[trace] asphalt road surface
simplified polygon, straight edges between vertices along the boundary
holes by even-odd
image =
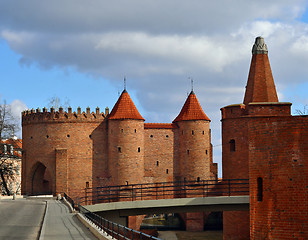
[[[11,240],[24,239],[29,239],[33,240],[37,239],[40,231],[46,205],[46,202],[42,200],[34,200],[19,199],[15,200],[0,200],[0,239],[6,240],[13,239]]]

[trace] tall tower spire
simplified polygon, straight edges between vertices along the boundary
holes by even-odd
[[[244,100],[244,104],[246,105],[252,102],[278,102],[278,99],[273,77],[268,57],[268,51],[267,46],[264,41],[264,38],[261,37],[257,37],[253,46],[252,51],[252,57],[248,79],[246,89]]]

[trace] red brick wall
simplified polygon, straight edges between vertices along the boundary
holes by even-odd
[[[183,181],[185,177],[186,181],[192,180],[197,180],[198,177],[200,180],[207,179],[211,178],[211,167],[212,163],[211,154],[211,139],[210,134],[209,121],[204,121],[196,120],[194,121],[181,121],[177,123],[179,127],[177,131],[179,142],[179,175]]]
[[[90,187],[98,179],[99,175],[107,166],[106,161],[107,152],[105,148],[99,146],[106,146],[105,124],[102,122],[103,118],[101,115],[96,118],[88,114],[77,114],[67,118],[64,116],[55,116],[56,114],[46,112],[44,113],[36,113],[29,114],[23,117],[23,148],[25,152],[23,162],[23,174],[22,179],[23,183],[22,188],[23,193],[28,194],[32,194],[32,179],[37,163],[42,163],[46,168],[47,175],[50,175],[50,184],[53,194],[61,193],[65,191],[72,196],[80,195],[88,181]],[[60,174],[62,179],[67,179],[67,184],[56,181],[56,174]],[[56,152],[56,149],[67,149],[66,157]],[[67,165],[62,162],[67,160]],[[59,159],[57,165],[57,155]],[[67,170],[63,169],[67,166]]]
[[[108,162],[109,172],[112,178],[112,185],[121,185],[130,184],[143,183],[144,173],[144,120],[110,120],[108,123]]]
[[[251,223],[250,232],[251,239],[308,239],[308,134],[308,116],[293,117],[289,117],[256,119],[249,124],[249,147],[250,151],[249,158],[250,190],[250,219]],[[260,176],[263,180],[263,200],[258,202],[257,195],[258,189],[257,180]]]
[[[173,181],[174,172],[173,168],[176,154],[174,154],[174,149],[175,135],[173,129],[145,129],[144,132],[145,149],[144,153],[145,175],[146,182],[160,182]]]

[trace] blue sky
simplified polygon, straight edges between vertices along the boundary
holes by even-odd
[[[202,0],[184,1],[148,1],[134,0],[129,2],[122,0],[115,2],[93,0],[87,1],[57,0],[46,3],[38,0],[14,0],[0,2],[0,77],[1,81],[0,98],[13,106],[15,116],[20,116],[21,110],[48,106],[48,100],[56,96],[63,102],[68,99],[74,110],[79,106],[83,109],[89,106],[93,111],[97,106],[103,109],[107,107],[112,108],[123,88],[123,77],[127,77],[127,89],[140,112],[147,122],[171,122],[178,114],[191,88],[189,77],[194,78],[194,90],[206,114],[211,118],[212,140],[215,147],[215,161],[221,163],[220,110],[225,105],[242,102],[250,64],[251,50],[255,37],[260,35],[264,37],[268,47],[271,65],[280,101],[289,101],[293,103],[293,109],[303,109],[308,103],[308,24],[307,1],[297,0],[250,1],[240,0],[233,4],[228,0],[206,2]]]

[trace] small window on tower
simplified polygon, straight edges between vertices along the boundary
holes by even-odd
[[[166,174],[170,173],[169,172],[167,168],[166,170]]]
[[[122,134],[123,133],[123,129],[121,129]]]
[[[156,165],[159,166],[159,161],[158,162],[157,160]]]
[[[230,145],[230,150],[231,152],[235,152],[235,140],[233,139],[231,139],[229,143]]]
[[[202,132],[203,136],[205,132],[203,130]]]
[[[206,156],[208,154],[208,150],[205,150]]]
[[[86,188],[89,188],[89,182],[86,182]]]
[[[257,189],[258,187],[257,191],[258,189],[257,194],[257,199],[258,201],[262,201],[263,199],[263,180],[260,176],[257,180]]]
[[[194,130],[192,130],[192,135],[194,135]]]
[[[121,153],[121,147],[118,147],[118,152]]]
[[[187,150],[187,155],[189,155],[189,150]]]
[[[136,129],[134,130],[135,132],[136,134]]]
[[[140,152],[140,147],[138,147],[138,152]]]

